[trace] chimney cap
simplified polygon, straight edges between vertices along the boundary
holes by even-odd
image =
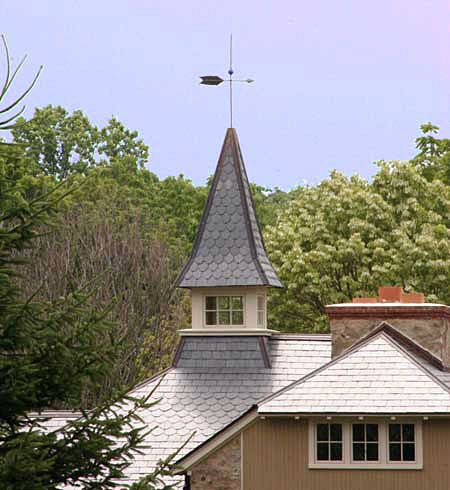
[[[403,288],[399,286],[383,286],[378,288],[378,302],[384,303],[389,302],[389,303],[396,302],[402,302]]]
[[[423,293],[418,293],[414,292],[406,294],[401,286],[383,286],[378,288],[378,298],[374,297],[367,297],[353,298],[351,303],[358,304],[364,304],[387,303],[391,304],[394,303],[417,304],[425,303],[425,298]]]

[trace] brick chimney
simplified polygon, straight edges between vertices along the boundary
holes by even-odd
[[[332,357],[336,357],[385,321],[403,333],[442,361],[445,366],[450,367],[450,307],[445,305],[424,302],[424,295],[420,293],[405,293],[400,286],[379,287],[379,294],[377,298],[354,298],[352,303],[348,303],[326,306],[326,312],[330,321],[332,340]]]

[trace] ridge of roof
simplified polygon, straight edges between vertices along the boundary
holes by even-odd
[[[377,337],[382,336],[391,341],[392,345],[397,346],[416,366],[430,377],[450,394],[450,387],[445,384],[430,371],[421,364],[412,356],[407,347],[400,345],[400,339],[404,341],[405,346],[413,344],[418,350],[416,353],[422,356],[426,354],[432,357],[439,362],[441,362],[418,344],[388,323],[383,321],[381,324],[349,348],[333,359],[310,373],[264,398],[257,402],[258,407],[263,404],[267,403],[284,393],[316,376],[330,367],[336,364],[362,348],[368,344]],[[430,360],[423,357],[426,361]]]
[[[48,409],[37,412],[30,412],[26,415],[31,418],[42,418],[51,417],[52,419],[59,418],[69,419],[70,418],[78,418],[82,416],[82,412],[65,409],[62,410]]]
[[[182,288],[204,287],[249,286],[264,286],[283,287],[268,258],[260,228],[238,139],[235,129],[229,128],[226,133],[219,159],[190,257],[177,279],[175,285]]]

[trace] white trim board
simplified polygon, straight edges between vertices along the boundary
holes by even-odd
[[[273,334],[278,334],[279,332],[275,330],[267,329],[263,328],[255,329],[248,329],[240,327],[230,327],[226,329],[222,328],[210,327],[212,328],[190,329],[186,329],[178,330],[178,334],[183,337],[192,336],[270,336]]]
[[[214,451],[218,449],[230,441],[233,437],[259,418],[256,409],[244,415],[226,428],[222,432],[211,438],[202,445],[198,449],[194,449],[192,453],[187,455],[178,462],[177,461],[175,474],[180,474],[185,472],[206,458]]]

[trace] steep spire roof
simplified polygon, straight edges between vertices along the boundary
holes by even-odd
[[[227,131],[212,184],[192,252],[189,260],[178,278],[176,285],[183,288],[233,286],[266,286],[283,287],[267,256],[255,210],[253,201],[236,131],[231,127]]]

